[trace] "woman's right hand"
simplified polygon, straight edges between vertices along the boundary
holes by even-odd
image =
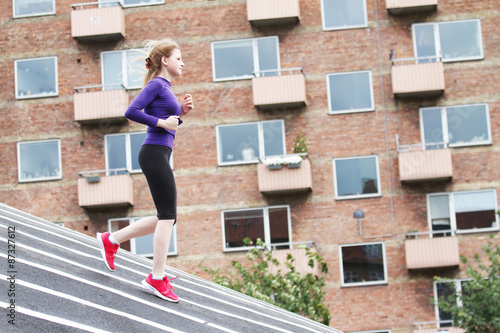
[[[157,125],[157,127],[159,127],[163,128],[167,130],[176,131],[178,126],[179,122],[178,116],[171,116],[166,119],[159,119]]]

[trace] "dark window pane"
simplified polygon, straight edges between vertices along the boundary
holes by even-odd
[[[366,282],[381,281],[385,280],[384,266],[382,248],[382,244],[368,244],[370,245],[348,246],[342,247],[342,261],[344,276],[344,283]]]
[[[264,225],[263,210],[246,210],[248,211],[225,212],[224,217],[226,248],[244,247],[243,239],[248,237],[255,243],[258,237],[265,241],[264,232]]]
[[[288,230],[288,209],[285,207],[281,208],[275,208],[269,209],[269,216],[271,243],[272,244],[289,242],[290,240]],[[290,247],[287,245],[285,246],[281,246],[276,249],[287,249]]]

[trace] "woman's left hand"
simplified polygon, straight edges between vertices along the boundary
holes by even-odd
[[[181,104],[181,115],[184,116],[188,114],[194,107],[193,106],[193,102],[192,97],[190,94],[186,94]]]

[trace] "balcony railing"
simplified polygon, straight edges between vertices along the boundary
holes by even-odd
[[[128,173],[124,174],[117,174],[110,176],[101,176],[101,173],[113,172],[117,173],[121,171],[125,172],[125,169],[116,169],[112,170],[104,170],[81,172],[79,173],[80,177],[77,182],[78,190],[78,196],[79,206],[87,208],[109,207],[118,206],[134,206],[133,191],[133,182],[131,177]]]
[[[406,265],[407,269],[425,269],[449,267],[454,267],[459,265],[460,261],[458,239],[455,235],[448,237],[442,237],[406,239],[405,244]],[[422,232],[420,233],[414,233],[407,235],[407,237],[411,236],[416,237],[423,234],[430,234],[427,232]],[[447,232],[439,231],[431,233],[435,234],[442,234]]]
[[[398,141],[397,149],[398,151],[399,177],[402,182],[437,181],[448,180],[453,177],[453,172],[451,151],[445,143],[420,144],[414,145],[399,145]],[[438,149],[424,149],[430,146],[441,146],[444,148]],[[398,137],[396,135],[396,140],[399,141]]]
[[[121,39],[125,37],[125,17],[121,1],[104,1],[75,4],[72,5],[73,11],[71,11],[71,23],[72,37],[79,40],[104,40]]]
[[[255,72],[255,76],[252,80],[254,106],[260,109],[270,109],[274,107],[301,107],[306,105],[306,94],[305,77],[301,68],[293,68],[289,69],[273,70]],[[284,72],[289,72],[289,75],[280,75]]]
[[[97,85],[95,86],[76,87],[74,97],[74,113],[75,121],[86,123],[96,122],[101,120],[120,121],[125,121],[124,113],[128,105],[129,99],[128,95],[124,89],[105,90],[107,86]],[[97,88],[101,88],[104,90],[90,91]]]
[[[428,96],[439,95],[443,93],[445,89],[444,70],[442,61],[432,62],[423,62],[426,61],[432,61],[438,59],[435,57],[427,57],[425,58],[393,59],[393,65],[391,69],[392,85],[394,95],[399,98]],[[401,64],[409,61],[416,62],[409,64]]]
[[[312,191],[312,175],[310,161],[307,159],[303,159],[299,166],[289,164],[285,165],[268,166],[263,163],[258,163],[258,183],[260,192],[266,194],[283,194]]]
[[[294,24],[299,22],[300,18],[299,0],[247,0],[247,12],[248,20],[252,25],[257,26],[279,25],[286,24]]]
[[[438,0],[386,0],[386,7],[389,12],[394,15],[404,15],[436,10],[438,4]]]
[[[315,264],[313,267],[309,266],[309,257],[307,253],[306,247],[309,248],[310,252],[317,252],[314,242],[301,242],[297,243],[292,243],[295,245],[300,244],[299,248],[292,249],[288,249],[274,250],[273,253],[272,258],[277,260],[280,264],[279,266],[273,265],[269,265],[269,272],[272,274],[277,274],[279,269],[283,275],[290,271],[288,267],[286,267],[287,257],[289,254],[295,259],[294,263],[295,271],[304,276],[310,273],[318,277],[321,271],[317,262],[315,260]]]

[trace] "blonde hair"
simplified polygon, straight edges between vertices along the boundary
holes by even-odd
[[[159,75],[161,68],[161,60],[163,56],[169,58],[172,54],[175,49],[180,49],[179,45],[176,42],[169,38],[158,40],[149,40],[145,48],[149,51],[146,60],[147,71],[144,78],[143,83],[143,87],[152,79]]]

